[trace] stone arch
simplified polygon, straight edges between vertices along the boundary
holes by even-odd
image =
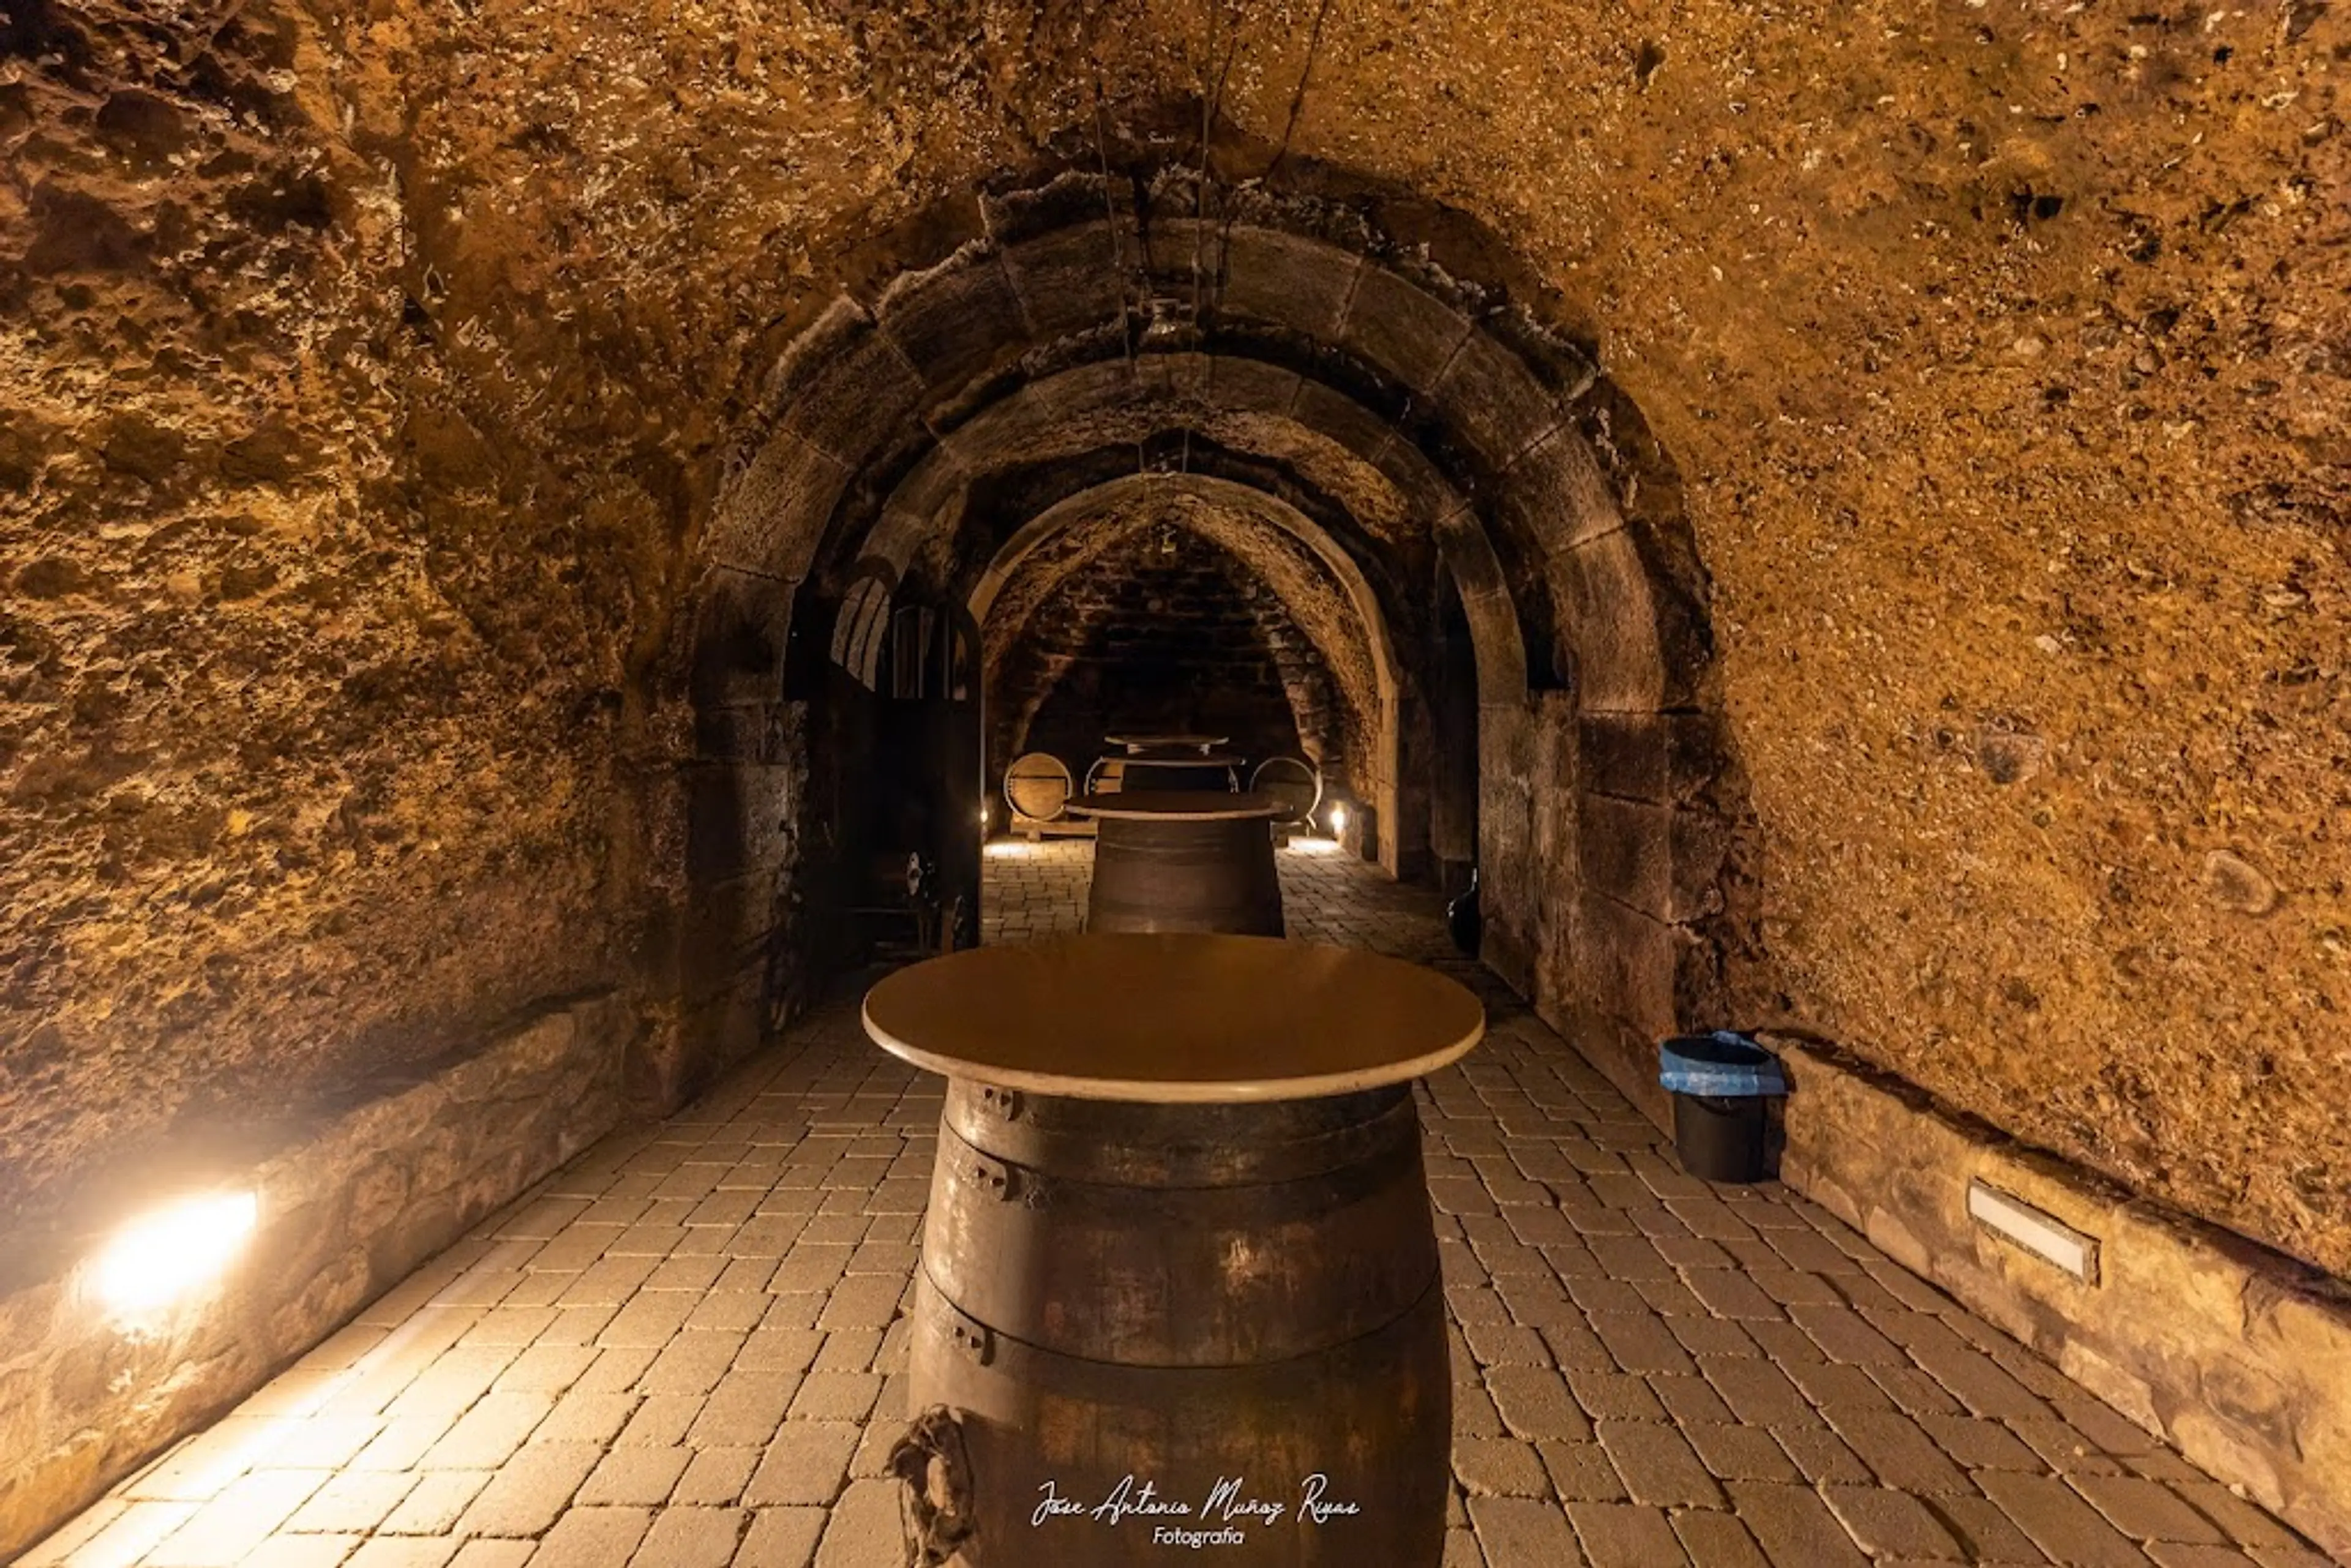
[[[1392,873],[1397,866],[1400,826],[1396,820],[1400,706],[1403,687],[1385,611],[1356,561],[1322,528],[1280,499],[1224,479],[1204,476],[1141,473],[1109,481],[1066,498],[1026,524],[998,549],[971,589],[967,601],[974,616],[984,627],[1003,587],[1044,542],[1122,507],[1142,507],[1172,496],[1196,497],[1291,538],[1312,553],[1343,591],[1364,639],[1374,689],[1359,698],[1373,727],[1374,774],[1368,782],[1374,810],[1379,859]],[[1180,508],[1165,514],[1181,526],[1198,528],[1195,514]],[[1280,594],[1284,584],[1269,578],[1269,585]],[[1326,662],[1343,666],[1324,649]]]
[[[764,378],[725,463],[715,505],[692,543],[703,566],[836,594],[854,564],[878,558],[907,571],[961,535],[973,496],[1049,449],[1077,487],[1103,480],[1103,454],[1131,446],[1135,474],[1186,464],[1196,442],[1253,465],[1251,484],[1312,493],[1335,514],[1319,525],[1358,559],[1435,593],[1435,560],[1450,573],[1479,645],[1479,840],[1494,967],[1555,1014],[1595,1009],[1623,1032],[1629,1058],[1711,1001],[1726,829],[1708,788],[1720,751],[1703,704],[1709,653],[1702,575],[1661,454],[1610,433],[1638,412],[1600,372],[1596,353],[1533,307],[1544,298],[1470,220],[1327,170],[1241,187],[1161,165],[1137,147],[1109,175],[1069,167],[897,231],[925,235],[879,283],[843,291],[807,325]],[[1196,256],[1214,287],[1194,305]]]

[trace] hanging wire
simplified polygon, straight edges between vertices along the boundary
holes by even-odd
[[[1306,57],[1290,104],[1285,128],[1274,156],[1261,178],[1270,181],[1285,158],[1301,119],[1312,69],[1319,54],[1325,22],[1331,8],[1332,0],[1321,0],[1311,31]]]
[[[1102,181],[1107,223],[1113,252],[1113,276],[1120,296],[1119,314],[1123,351],[1131,377],[1135,370],[1135,350],[1131,314],[1126,308],[1127,281],[1107,149],[1107,125],[1102,77],[1098,64],[1094,75],[1094,114],[1098,167]]]

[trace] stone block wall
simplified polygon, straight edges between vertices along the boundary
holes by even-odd
[[[0,1295],[0,1561],[21,1550],[183,1432],[240,1399],[478,1221],[608,1132],[622,1114],[622,1061],[637,1028],[636,1013],[620,997],[605,994],[560,1005],[455,1061],[388,1078],[298,1126],[281,1126],[146,1175],[152,1184],[120,1179],[113,1195],[7,1259]],[[259,1217],[250,1241],[216,1285],[152,1316],[118,1322],[94,1296],[90,1264],[113,1228],[180,1191],[253,1191]]]
[[[1252,761],[1276,754],[1319,758],[1329,773],[1344,770],[1346,717],[1330,674],[1311,642],[1292,622],[1278,597],[1238,560],[1185,529],[1161,534],[1146,528],[1063,582],[1029,622],[1029,636],[1013,653],[990,701],[991,763],[997,772],[1019,751],[1043,750],[1061,758],[1079,779],[1102,749],[1102,735],[1122,726],[1205,727],[1231,735],[1234,748]]]
[[[2190,1460],[2294,1524],[2333,1552],[2351,1559],[2351,1290],[2321,1271],[2109,1183],[1939,1104],[1921,1091],[1828,1048],[1767,1034],[1791,1071],[1781,1173],[1785,1181],[1864,1232],[1889,1254],[2032,1346],[2133,1421],[2175,1444]],[[1976,1180],[2041,1210],[2097,1243],[2095,1270],[2084,1281],[2000,1238],[1969,1218],[1968,1189]]]

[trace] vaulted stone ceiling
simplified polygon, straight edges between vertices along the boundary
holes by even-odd
[[[1528,800],[1570,761],[1602,803],[1507,844],[1563,883],[1527,921],[1531,983],[1567,996],[1574,951],[1647,956],[1594,983],[1640,1016],[1692,1008],[1827,1037],[1999,1124],[2314,1261],[2351,1268],[2351,1167],[2325,1026],[2346,1004],[2346,13],[2309,4],[2195,15],[2011,4],[1891,13],[1844,5],[1115,6],[218,3],[14,5],[0,42],[0,1124],[13,1205],[168,1125],[427,1059],[552,995],[618,987],[659,1034],[695,1012],[645,957],[684,897],[685,810],[645,781],[780,741],[732,706],[800,591],[751,611],[696,700],[719,566],[828,591],[893,528],[885,503],[921,456],[865,465],[788,563],[729,553],[777,428],[794,344],[888,319],[893,286],[1048,234],[995,227],[987,204],[1111,168],[1104,223],[1192,187],[1217,227],[1298,232],[1250,204],[1293,203],[1376,231],[1353,251],[1485,329],[1522,316],[1595,372],[1574,424],[1654,583],[1702,601],[1714,659],[1660,658],[1705,731],[1562,719],[1579,748],[1511,757]],[[1623,605],[1544,570],[1509,489],[1434,465],[1466,514],[1289,405],[1198,399],[1226,363],[1320,369],[1213,342],[1154,345],[1144,317],[1131,348],[1161,386],[1075,396],[1129,350],[1066,349],[965,410],[973,424],[1052,398],[1018,437],[1051,473],[987,477],[924,564],[944,589],[1116,448],[1141,473],[1179,428],[1207,472],[1278,492],[1414,597],[1425,528],[1464,515],[1491,545],[1540,712],[1593,689],[1574,636]],[[1210,241],[1124,258],[1181,303]],[[1421,409],[1359,387],[1384,441]],[[1708,852],[1672,834],[1698,816],[1738,830]],[[954,440],[917,417],[893,438]]]

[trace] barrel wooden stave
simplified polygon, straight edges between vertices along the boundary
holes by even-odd
[[[1285,1515],[1270,1526],[1242,1517],[1243,1542],[1213,1548],[1214,1561],[1247,1568],[1437,1568],[1443,1555],[1451,1434],[1450,1374],[1441,1287],[1434,1283],[1409,1311],[1376,1332],[1315,1354],[1262,1365],[1175,1369],[1115,1365],[1042,1350],[960,1313],[922,1278],[909,1353],[914,1409],[944,1405],[956,1413],[974,1490],[968,1514],[975,1534],[952,1561],[960,1568],[1115,1568],[1163,1559],[1152,1528],[1224,1529],[1227,1521],[1200,1511],[1221,1480],[1238,1477],[1246,1496],[1281,1501]],[[1189,1516],[1107,1521],[1092,1514],[1032,1522],[1048,1481],[1057,1495],[1095,1510],[1129,1477],[1191,1507]],[[1302,1490],[1315,1475],[1327,1478],[1324,1502],[1353,1502],[1361,1511],[1308,1523],[1298,1512]]]
[[[1283,936],[1281,896],[1267,821],[1258,818],[1161,821],[1104,817],[1098,825],[1086,925],[1092,932],[1182,932]]]
[[[1067,1181],[998,1159],[943,1131],[925,1251],[930,1279],[966,1312],[1058,1353],[1141,1366],[1210,1366],[1280,1360],[1322,1350],[1379,1328],[1414,1303],[1437,1275],[1437,1251],[1428,1227],[1425,1175],[1416,1145],[1408,1141],[1342,1169],[1259,1186],[1193,1187],[1173,1196],[1165,1188]]]
[[[1196,1504],[1220,1479],[1237,1474],[1290,1510],[1279,1528],[1243,1519],[1245,1545],[1215,1547],[1219,1561],[1271,1568],[1434,1568],[1441,1557],[1450,1436],[1450,1374],[1439,1267],[1409,1085],[1324,1099],[1201,1106],[1087,1102],[951,1082],[917,1285],[910,1374],[912,1408],[956,1410],[969,1457],[979,1535],[955,1560],[967,1568],[1102,1568],[1159,1557],[1145,1520],[1029,1522],[1044,1479],[1092,1507],[1131,1472]],[[1357,1500],[1365,1511],[1309,1526],[1296,1521],[1297,1489],[1316,1472],[1329,1477],[1328,1499]],[[1156,1521],[1186,1529],[1222,1528],[1192,1517]]]

